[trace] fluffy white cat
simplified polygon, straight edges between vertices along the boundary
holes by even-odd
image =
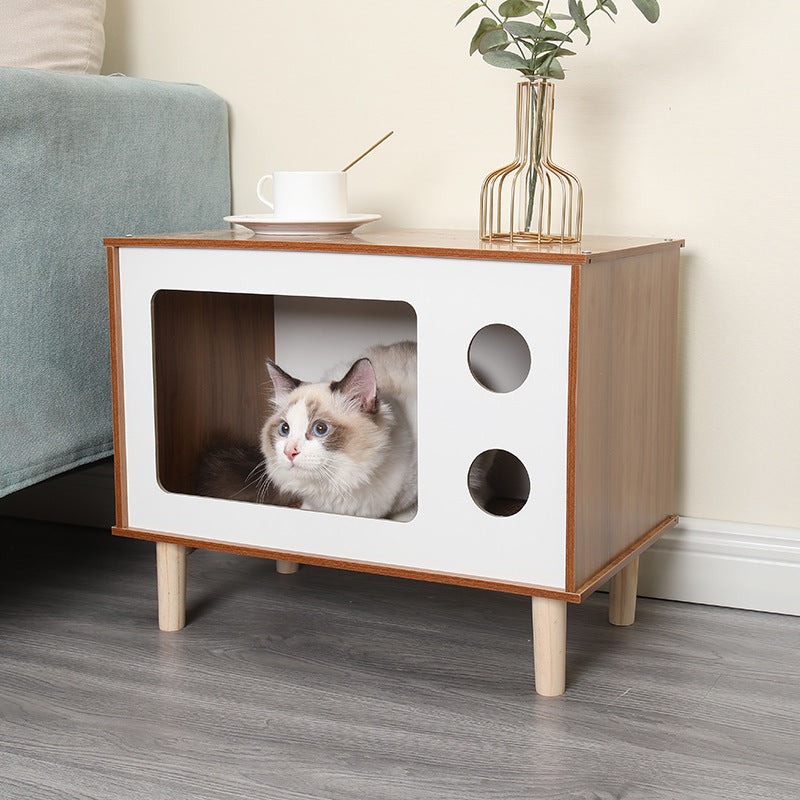
[[[417,503],[417,377],[416,344],[411,342],[371,347],[357,360],[334,371],[330,377],[339,378],[318,383],[306,383],[291,376],[270,360],[267,366],[274,390],[272,400],[273,412],[262,428],[260,443],[269,482],[280,491],[300,498],[302,508],[357,516],[380,518],[413,514]]]

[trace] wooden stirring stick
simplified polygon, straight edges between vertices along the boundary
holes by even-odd
[[[342,171],[345,172],[351,167],[355,165],[359,161],[362,159],[392,135],[395,131],[390,131],[378,141],[370,147],[370,148],[360,155],[353,161],[345,167]]]

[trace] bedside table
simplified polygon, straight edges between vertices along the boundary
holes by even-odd
[[[616,625],[634,622],[638,556],[676,522],[673,494],[679,241],[586,236],[578,246],[482,243],[476,232],[400,230],[339,236],[284,239],[227,231],[107,239],[109,270],[116,450],[117,534],[157,541],[160,626],[171,631],[184,626],[187,548],[199,547],[274,558],[283,569],[306,563],[512,592],[532,596],[536,688],[540,694],[557,695],[565,690],[566,603],[579,603],[610,579],[610,621]],[[200,496],[193,491],[199,454],[223,432],[255,444],[267,412],[267,357],[307,380],[370,344],[413,339],[418,343],[418,511],[405,521],[354,517]],[[485,501],[470,491],[468,477],[477,457],[488,451],[494,460]]]

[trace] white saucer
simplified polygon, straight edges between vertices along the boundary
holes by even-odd
[[[341,218],[307,221],[296,221],[280,218],[276,218],[274,214],[256,214],[224,217],[225,221],[237,224],[249,229],[257,235],[278,235],[305,236],[339,234],[351,233],[358,226],[381,219],[381,215],[375,214],[352,213]]]

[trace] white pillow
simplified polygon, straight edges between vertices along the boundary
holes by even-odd
[[[0,15],[0,66],[27,67],[77,73],[99,74],[104,53],[105,39],[103,28],[106,0],[3,0]]]

